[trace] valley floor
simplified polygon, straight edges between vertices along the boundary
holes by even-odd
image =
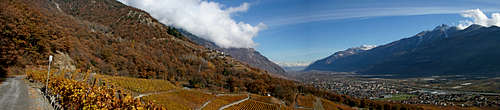
[[[457,75],[421,77],[403,78],[395,78],[384,76],[369,75],[371,76],[349,73],[321,72],[312,73],[307,76],[294,76],[303,82],[313,85],[318,88],[322,88],[341,94],[347,95],[358,98],[395,102],[407,104],[428,104],[440,106],[480,107],[490,107],[497,108],[500,104],[500,93],[498,88],[500,83],[498,83],[499,77],[495,77],[491,78],[487,77],[467,76]]]
[[[25,76],[13,76],[5,79],[5,81],[1,83],[0,88],[0,109],[5,110],[52,110],[52,107],[50,105],[41,94],[41,91],[28,83],[24,79]]]

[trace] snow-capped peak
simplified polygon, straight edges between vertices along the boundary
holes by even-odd
[[[372,49],[378,46],[374,45],[361,45],[361,46],[353,48],[354,49],[366,50],[364,51]]]

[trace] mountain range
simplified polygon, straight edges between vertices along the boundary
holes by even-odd
[[[448,75],[446,74],[480,74],[493,75],[500,72],[500,57],[500,28],[496,26],[486,27],[478,25],[472,25],[465,29],[461,30],[456,27],[448,26],[443,24],[430,31],[424,31],[419,33],[414,36],[396,41],[370,49],[361,49],[353,48],[338,52],[326,58],[317,61],[308,66],[305,71],[315,70],[344,72],[356,72],[366,74],[395,74],[405,76]]]
[[[179,30],[180,33],[185,36],[192,41],[200,45],[210,49],[214,49],[225,53],[240,61],[248,64],[251,66],[265,70],[271,74],[284,75],[286,74],[285,70],[275,63],[269,60],[269,59],[262,55],[257,51],[253,48],[222,48],[218,46],[213,42],[206,40],[195,35],[187,31],[180,29]]]

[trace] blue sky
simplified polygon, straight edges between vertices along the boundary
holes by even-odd
[[[214,0],[226,6],[237,6],[245,2],[250,3],[250,8],[245,12],[236,14],[232,16],[233,19],[255,25],[261,22],[267,25],[268,28],[259,32],[257,36],[253,40],[259,45],[255,47],[265,56],[276,62],[285,63],[310,62],[323,58],[337,51],[343,50],[347,48],[363,45],[380,45],[404,38],[412,36],[419,32],[426,30],[431,30],[438,25],[442,24],[453,25],[458,25],[462,20],[468,20],[460,15],[461,11],[479,8],[488,15],[493,12],[499,12],[500,1],[490,0],[381,0],[274,0]]]

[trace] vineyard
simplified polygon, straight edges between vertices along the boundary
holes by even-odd
[[[131,91],[140,94],[144,93],[149,94],[142,98],[143,100],[152,102],[162,105],[168,109],[180,110],[184,110],[196,108],[200,106],[206,102],[210,99],[215,96],[200,91],[194,90],[187,90],[179,88],[174,85],[168,81],[164,80],[154,79],[147,79],[127,77],[119,76],[99,75],[95,75],[95,77],[116,87]]]
[[[313,104],[315,101],[315,97],[311,95],[298,95],[297,100],[297,105],[308,108],[313,108]]]
[[[280,110],[296,110],[291,107],[286,106],[282,106],[281,105]]]
[[[56,71],[51,72],[49,81],[47,87],[48,85],[47,93],[49,96],[56,97],[56,102],[62,105],[64,109],[127,109],[137,110],[146,109],[164,109],[161,106],[153,104],[149,102],[145,102],[138,99],[134,99],[129,95],[119,90],[106,85],[104,82],[97,82],[90,77],[90,72],[82,73],[76,71],[71,73],[67,73],[63,71]],[[33,82],[44,84],[47,84],[47,71],[41,70],[26,70],[27,79]]]
[[[55,97],[55,102],[59,103],[64,109],[129,109],[134,110],[149,109],[160,110],[164,109],[183,110],[196,109],[207,103],[203,110],[215,110],[225,105],[244,99],[248,96],[243,94],[227,95],[221,95],[217,96],[210,93],[206,93],[201,90],[195,89],[188,90],[179,88],[167,81],[150,79],[133,78],[127,77],[92,74],[88,71],[84,72],[80,71],[65,71],[57,70],[51,71],[48,83],[47,82],[47,70],[26,70],[26,78],[32,82],[44,85],[49,84],[46,95],[50,97]],[[277,103],[279,100],[270,96],[263,96],[251,94],[250,100],[247,100],[235,105],[230,106],[227,110],[287,110],[292,109],[285,105]],[[349,110],[353,108],[321,98],[319,102],[325,110]],[[313,108],[315,101],[315,96],[311,95],[297,95],[297,105],[310,109]],[[159,93],[149,95],[142,98],[134,99],[129,91],[142,93],[159,92]],[[427,109],[437,109],[432,107]]]
[[[227,110],[279,110],[280,108],[280,106],[275,104],[269,104],[252,100],[248,100],[243,102],[232,106],[226,109]]]
[[[101,79],[110,84],[114,85],[114,86],[129,90],[134,92],[143,93],[159,92],[171,90],[176,89],[175,85],[165,80],[151,79],[147,79],[135,78],[119,76],[99,75],[95,75],[96,78]]]
[[[200,107],[205,103],[209,103],[202,110],[217,110],[223,106],[246,98],[247,94],[233,94],[215,95],[195,89],[191,90],[179,88],[167,81],[161,80],[134,78],[118,76],[113,76],[96,74],[92,75],[89,71],[85,72],[77,71],[68,72],[66,71],[54,70],[51,73],[48,85],[49,95],[58,97],[56,101],[62,105],[66,109],[152,109],[166,109],[183,110],[196,109]],[[250,94],[250,99],[235,105],[229,106],[228,110],[285,110],[292,109],[283,104],[280,104],[280,100],[270,96],[262,96],[254,94]],[[47,71],[43,70],[26,70],[27,79],[33,82],[42,84],[46,84],[47,75]],[[298,95],[297,104],[307,108],[311,108],[315,100],[314,96],[310,95]],[[351,109],[348,107],[323,99],[320,100],[326,110],[344,109]],[[143,93],[158,92],[141,98],[134,99],[129,91]]]
[[[179,110],[185,110],[197,108],[209,100],[215,97],[214,95],[201,92],[202,91],[189,90],[179,89],[172,92],[156,94],[151,95],[143,97],[143,99],[147,101],[151,101],[156,103],[162,105],[168,109]]]
[[[353,110],[352,108],[345,105],[339,104],[328,100],[322,99],[321,98],[321,102],[325,110]]]
[[[77,109],[81,108],[86,109],[166,109],[183,110],[196,109],[200,107],[205,103],[209,103],[202,110],[217,110],[223,106],[246,98],[247,94],[233,94],[215,95],[194,89],[190,90],[179,88],[167,81],[163,80],[134,78],[119,76],[113,76],[97,74],[92,75],[89,70],[88,72],[74,71],[71,72],[56,70],[51,72],[48,85],[49,95],[60,97],[56,100],[66,109]],[[255,94],[250,94],[250,99],[235,105],[229,107],[228,110],[285,110],[292,109],[281,103],[280,100],[270,96],[263,96]],[[26,70],[27,79],[37,83],[46,84],[47,71],[43,70]],[[311,95],[298,95],[297,100],[297,105],[312,109],[315,97]],[[324,108],[328,110],[344,109],[350,109],[350,107],[332,102],[325,99],[321,99]],[[134,99],[131,94],[135,92],[140,93],[153,93],[142,98]]]
[[[203,110],[217,110],[221,107],[223,106],[239,100],[245,99],[248,96],[244,94],[239,94],[237,95],[226,95],[216,96],[216,98],[212,100],[209,104],[204,107]]]
[[[274,97],[270,96],[264,96],[252,94],[250,99],[253,100],[266,103],[275,104],[282,104],[280,100]]]

